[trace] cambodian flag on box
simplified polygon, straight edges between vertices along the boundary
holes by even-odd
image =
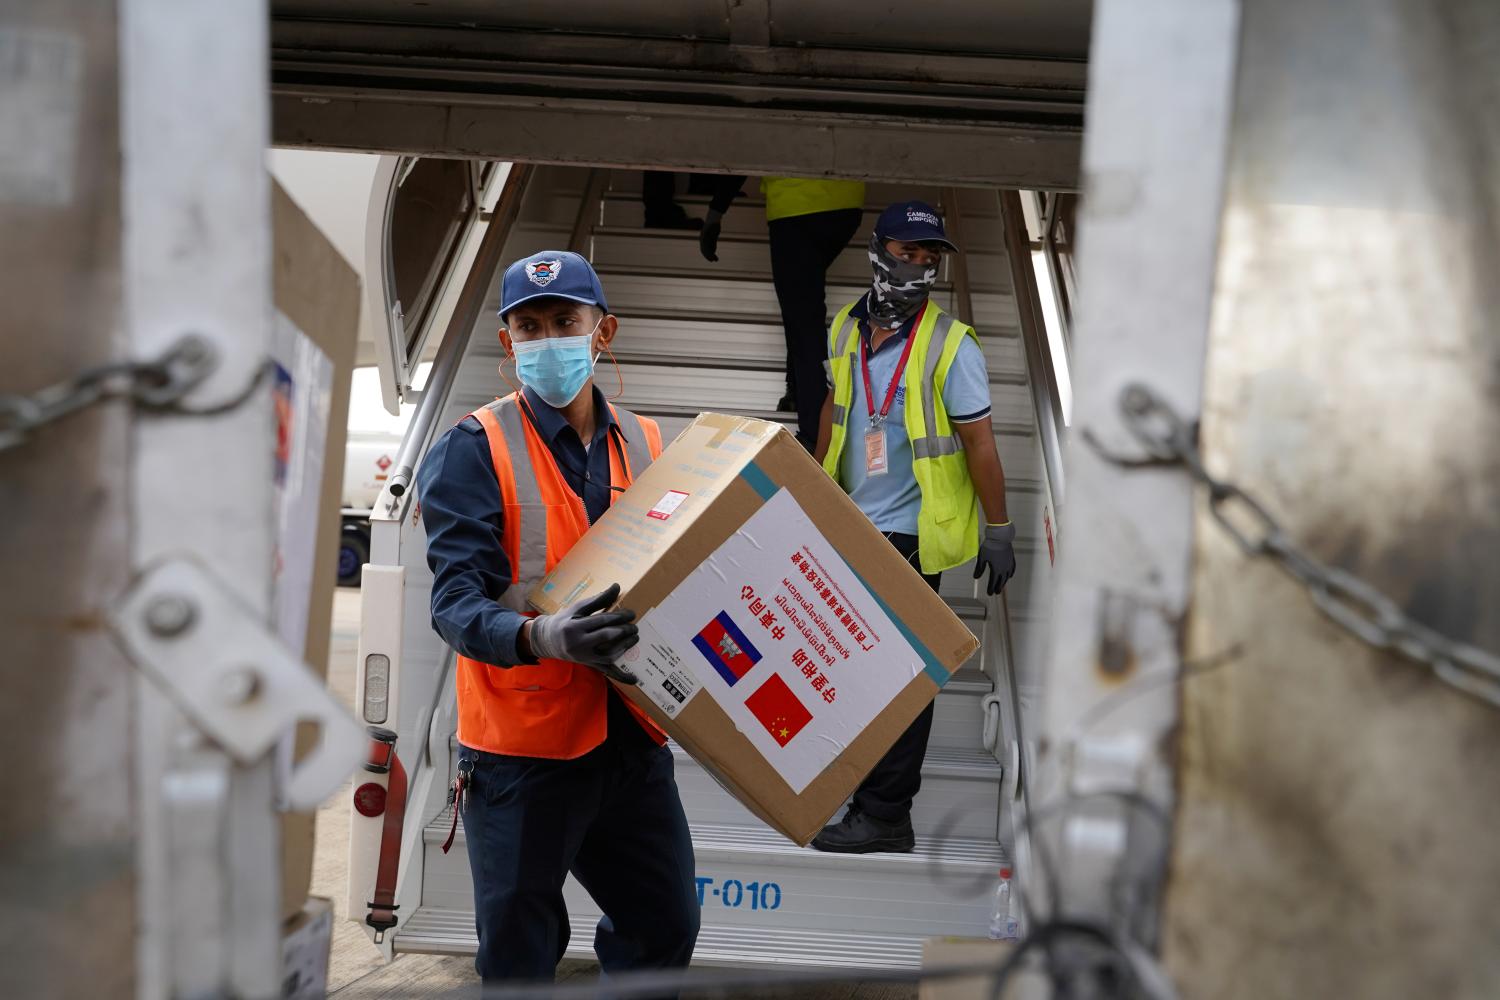
[[[731,687],[752,668],[762,658],[760,654],[735,624],[727,612],[720,611],[692,640],[693,644]]]

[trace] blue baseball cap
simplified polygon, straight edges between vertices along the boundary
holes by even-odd
[[[936,242],[955,252],[959,249],[946,235],[942,219],[935,209],[921,201],[913,200],[890,205],[879,216],[874,231],[879,238],[913,242]]]
[[[505,271],[502,282],[502,296],[499,314],[502,318],[516,306],[536,298],[557,297],[599,307],[607,312],[608,308],[601,283],[589,261],[579,254],[567,251],[546,250],[536,253],[512,263]]]

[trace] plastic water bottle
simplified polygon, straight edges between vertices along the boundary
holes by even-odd
[[[1004,867],[999,870],[999,877],[994,896],[989,926],[989,938],[995,940],[1013,941],[1019,939],[1019,921],[1011,914],[1011,889],[1010,882],[1012,873],[1010,867]]]

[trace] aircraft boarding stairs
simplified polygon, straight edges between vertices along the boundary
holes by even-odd
[[[916,196],[942,205],[965,245],[972,313],[984,345],[993,392],[993,419],[1008,480],[1010,512],[1020,531],[1018,573],[1008,591],[1009,631],[999,602],[977,599],[968,567],[945,573],[941,592],[983,644],[938,696],[933,733],[914,814],[918,848],[914,854],[834,855],[796,847],[761,824],[674,744],[676,771],[694,842],[704,918],[695,959],[704,964],[834,966],[868,969],[914,967],[926,936],[986,934],[995,879],[1012,843],[1010,804],[1016,796],[1009,650],[1039,649],[1050,569],[1044,523],[1048,492],[1006,259],[996,191],[968,190],[945,200],[939,191],[871,184],[863,227],[829,273],[828,314],[864,291],[869,271],[864,248],[876,213],[887,202]],[[717,265],[702,260],[694,231],[641,229],[640,172],[532,167],[501,263],[538,249],[565,247],[583,224],[586,245],[621,324],[615,351],[623,386],[619,402],[660,422],[667,442],[703,409],[793,423],[792,416],[774,409],[784,390],[784,348],[770,272],[764,212],[753,178],[726,217]],[[395,952],[471,953],[475,947],[471,885],[461,823],[451,853],[439,850],[452,820],[444,796],[456,764],[452,657],[429,627],[430,582],[420,518],[408,495],[395,540],[377,537],[375,560],[406,566],[398,714],[401,752],[412,777],[399,895],[401,922],[389,940]],[[510,390],[498,374],[498,271],[430,437],[436,436],[467,412]],[[598,909],[571,879],[566,894],[573,927],[570,954],[589,957]],[[944,308],[955,311],[955,274],[945,273],[934,295]],[[620,385],[606,355],[595,380],[611,396]],[[706,198],[679,196],[689,212],[702,215]]]

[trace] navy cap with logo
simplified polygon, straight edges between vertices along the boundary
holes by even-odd
[[[955,252],[959,249],[946,235],[942,219],[935,209],[921,201],[914,200],[890,205],[880,215],[875,226],[875,234],[882,239],[892,239],[907,242],[938,243]]]
[[[608,312],[608,308],[601,284],[589,261],[580,255],[569,251],[541,251],[513,263],[505,271],[502,282],[502,296],[499,314],[503,318],[510,310],[529,300],[546,297],[556,297],[596,306]]]

